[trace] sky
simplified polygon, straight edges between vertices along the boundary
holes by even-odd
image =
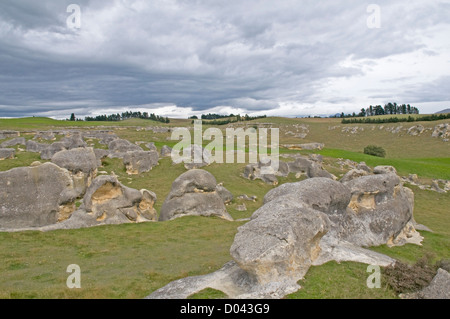
[[[127,110],[143,111],[173,118],[181,118],[208,113],[261,115],[294,117],[359,112],[361,108],[391,102],[410,104],[418,108],[423,115],[450,108],[450,0],[416,0],[410,1],[388,0],[369,2],[353,0],[306,1],[280,0],[154,0],[150,1],[130,0],[1,0],[0,5],[0,117],[46,116],[56,118],[68,118],[72,112],[78,117],[115,113]]]

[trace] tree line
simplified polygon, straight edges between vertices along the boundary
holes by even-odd
[[[354,123],[363,124],[369,124],[392,123],[404,122],[425,121],[435,121],[439,120],[450,119],[450,113],[445,114],[438,114],[427,115],[416,117],[411,116],[400,118],[396,117],[384,118],[372,118],[368,117],[362,118],[343,118],[341,122],[343,124],[356,124]]]
[[[401,104],[393,103],[389,102],[383,106],[381,105],[377,105],[373,106],[371,105],[367,108],[362,108],[358,114],[354,112],[351,114],[344,114],[344,111],[339,115],[333,116],[336,117],[346,118],[351,117],[367,117],[381,115],[386,115],[409,114],[419,114],[419,109],[409,104]]]
[[[249,116],[247,113],[244,117],[239,114],[235,115],[233,114],[227,115],[213,114],[209,113],[207,114],[202,114],[201,116],[202,122],[203,124],[214,125],[226,125],[226,124],[238,122],[243,121],[248,121],[267,117],[266,115],[258,116]],[[188,118],[192,119],[192,123],[199,118],[195,115]],[[207,121],[202,121],[205,120]]]
[[[137,111],[135,112],[131,111],[128,111],[120,113],[105,115],[107,114],[90,117],[92,116],[86,116],[83,121],[120,121],[135,118],[151,120],[160,122],[165,123],[170,123],[170,118],[157,115],[153,113],[143,112]],[[79,121],[83,119],[76,118],[73,112],[70,117],[69,121]]]

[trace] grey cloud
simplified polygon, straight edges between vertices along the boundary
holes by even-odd
[[[0,108],[0,116],[69,110],[74,107],[86,109],[154,103],[171,103],[198,111],[207,110],[219,105],[226,105],[251,111],[276,109],[282,101],[313,103],[319,99],[338,104],[349,100],[320,96],[321,89],[328,78],[364,76],[363,66],[344,67],[339,64],[351,55],[355,59],[370,59],[366,64],[391,55],[427,49],[417,35],[424,28],[447,21],[448,4],[430,1],[428,5],[417,2],[407,6],[398,1],[379,1],[382,11],[382,28],[374,30],[366,27],[366,4],[352,1],[227,1],[185,0],[165,2],[161,1],[75,1],[82,8],[82,28],[75,32],[65,29],[66,7],[71,1],[21,1],[0,2],[0,20],[13,28],[10,32],[0,33],[0,90],[5,93],[0,96],[0,105],[12,106],[16,108]],[[444,83],[439,82],[428,89],[439,95]]]

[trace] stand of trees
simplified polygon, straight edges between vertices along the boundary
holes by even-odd
[[[381,115],[386,115],[409,114],[419,114],[419,109],[408,104],[401,104],[393,103],[389,102],[383,106],[379,105],[372,106],[371,104],[368,108],[362,108],[358,114],[354,112],[351,114],[344,114],[344,112],[333,117],[347,118],[352,117],[367,117]]]
[[[392,123],[404,122],[425,121],[434,121],[446,119],[450,119],[450,113],[445,114],[438,114],[426,115],[418,117],[414,117],[410,116],[402,118],[395,117],[383,118],[372,118],[368,117],[362,118],[343,118],[341,122],[343,124],[356,124],[354,123],[363,124],[369,124]]]
[[[119,121],[134,118],[146,119],[151,120],[158,121],[164,123],[170,123],[170,121],[168,117],[164,117],[157,115],[153,114],[155,113],[141,112],[139,111],[135,112],[129,111],[127,111],[120,114],[119,113],[107,115],[100,115],[93,117],[88,117],[90,116],[85,117],[85,121]]]

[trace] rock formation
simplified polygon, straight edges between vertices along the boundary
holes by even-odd
[[[123,161],[126,168],[128,174],[133,175],[139,174],[150,171],[152,168],[158,164],[159,157],[157,151],[152,150],[150,151],[130,151],[126,152],[123,156]]]
[[[15,155],[15,149],[11,148],[0,148],[0,160],[11,159],[13,159]]]
[[[83,194],[96,176],[97,172],[97,167],[101,165],[101,163],[97,158],[92,147],[88,148],[75,148],[68,150],[64,150],[56,153],[52,156],[51,161],[60,167],[67,169],[71,174],[75,188],[80,196]]]
[[[48,225],[56,223],[68,217],[75,209],[74,203],[77,197],[77,193],[74,187],[72,179],[68,171],[52,163],[46,163],[32,167],[21,167],[12,169],[4,172],[0,172],[0,229],[11,229],[27,227],[36,227]]]
[[[221,269],[210,275],[185,278],[171,283],[151,294],[148,298],[185,298],[191,294],[207,287],[221,290],[232,298],[280,298],[301,288],[296,282],[303,277],[312,265],[320,265],[331,260],[342,261],[353,261],[384,266],[392,264],[395,260],[387,256],[365,249],[364,247],[384,244],[393,245],[401,245],[408,242],[419,244],[422,239],[413,226],[413,193],[402,185],[393,168],[387,167],[379,167],[374,170],[379,174],[349,178],[342,183],[329,178],[319,177],[282,185],[269,191],[264,198],[264,205],[254,212],[249,222],[239,227],[230,251],[233,261],[228,263]]]
[[[164,202],[161,208],[159,220],[163,221],[189,215],[204,216],[215,216],[229,220],[233,220],[227,211],[225,206],[224,201],[217,190],[217,184],[216,180],[212,174],[204,170],[198,169],[192,169],[182,174],[173,182],[171,190]]]

